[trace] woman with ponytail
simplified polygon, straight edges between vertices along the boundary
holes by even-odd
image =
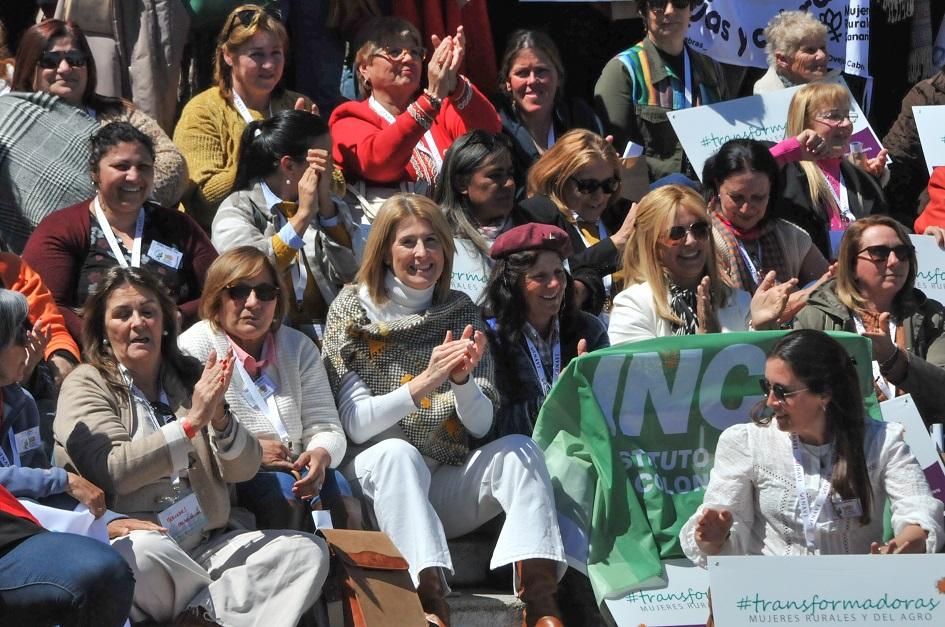
[[[364,238],[359,227],[354,225],[344,202],[332,194],[332,175],[331,139],[327,124],[317,115],[301,110],[281,111],[267,120],[254,120],[247,125],[242,135],[233,192],[219,207],[212,224],[212,242],[221,253],[240,246],[251,246],[267,254],[291,289],[289,318],[293,326],[314,337],[318,337],[330,304],[343,284],[352,281],[357,271]]]
[[[694,562],[704,567],[710,555],[790,555],[891,553],[932,553],[941,549],[943,541],[943,503],[932,496],[922,471],[905,442],[901,425],[867,419],[855,365],[841,345],[822,331],[798,330],[782,338],[769,355],[760,385],[766,399],[755,408],[751,422],[728,427],[719,439],[709,484],[702,505],[683,527],[679,537],[685,554]],[[883,545],[883,505],[891,502],[893,538]]]

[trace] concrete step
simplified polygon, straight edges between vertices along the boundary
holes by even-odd
[[[453,566],[455,572],[451,575],[447,574],[447,581],[452,588],[482,586],[487,583],[491,583],[489,565],[495,545],[495,537],[478,531],[449,541],[448,545]],[[511,591],[511,578],[507,586]]]
[[[454,627],[520,627],[522,624],[524,605],[517,597],[511,594],[504,594],[494,590],[487,590],[473,588],[467,589],[454,590],[447,599],[451,612],[451,622]]]

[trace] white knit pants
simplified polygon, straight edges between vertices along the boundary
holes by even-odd
[[[388,535],[407,560],[415,585],[419,571],[429,567],[453,568],[446,540],[469,533],[503,511],[507,514],[490,563],[491,568],[530,558],[547,558],[565,564],[564,552],[557,521],[550,479],[541,451],[531,438],[512,434],[472,451],[464,466],[454,466],[433,462],[405,440],[390,439],[374,445],[357,455],[343,472],[373,507],[379,528]]]
[[[135,622],[149,619],[159,622],[171,621],[188,607],[202,606],[218,622],[226,626],[243,627],[262,625],[269,627],[295,627],[300,617],[318,599],[328,572],[328,552],[323,539],[312,535],[290,531],[235,531],[222,534],[199,546],[189,555],[173,539],[157,532],[135,531],[111,543],[132,567],[136,581],[131,618]]]

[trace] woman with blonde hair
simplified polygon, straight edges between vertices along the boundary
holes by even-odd
[[[620,276],[617,272],[621,253],[633,229],[633,214],[621,196],[620,159],[610,143],[596,133],[580,128],[565,134],[533,165],[528,175],[528,198],[519,207],[534,222],[556,225],[569,234],[574,252],[569,261],[576,280],[576,303],[597,314],[619,288]],[[581,269],[588,270],[590,281],[582,277]]]
[[[708,212],[704,201],[696,192],[686,186],[668,185],[652,191],[643,198],[637,209],[635,229],[624,252],[623,264],[626,274],[627,287],[616,296],[608,330],[612,345],[666,336],[774,328],[787,303],[789,293],[796,287],[796,278],[775,286],[776,273],[772,270],[762,280],[752,297],[745,291],[728,287],[722,280],[717,265]]]
[[[384,202],[374,221],[356,284],[344,287],[329,309],[324,348],[326,365],[343,426],[349,438],[348,461],[342,471],[372,510],[380,529],[388,535],[406,559],[422,605],[434,624],[449,625],[448,588],[441,569],[453,570],[446,539],[465,534],[505,511],[506,518],[491,560],[492,568],[516,562],[516,589],[525,602],[527,624],[561,625],[554,593],[565,564],[549,478],[540,449],[528,436],[510,435],[473,449],[471,440],[483,437],[491,429],[498,398],[494,385],[493,363],[486,347],[486,328],[477,306],[463,293],[450,290],[453,238],[443,213],[433,201],[415,194],[399,194]]]
[[[284,89],[281,84],[289,42],[285,28],[278,18],[259,5],[245,4],[235,8],[227,18],[219,35],[214,62],[214,85],[190,100],[184,108],[174,132],[174,141],[185,155],[190,172],[191,186],[184,198],[185,208],[208,232],[218,205],[232,190],[236,173],[239,141],[245,126],[251,121],[271,117],[274,113],[289,109],[308,109],[312,104],[300,94]]]
[[[827,27],[819,20],[806,11],[783,11],[770,20],[764,31],[766,42],[765,49],[769,66],[767,73],[755,83],[753,93],[760,94],[807,83],[828,77],[827,62],[829,58],[827,51]]]
[[[809,233],[814,243],[827,259],[832,259],[830,232],[844,231],[854,220],[870,214],[890,212],[877,178],[884,172],[886,153],[885,149],[871,159],[862,159],[859,166],[846,157],[850,152],[851,140],[857,115],[853,110],[849,91],[840,84],[819,82],[806,85],[796,92],[791,101],[786,127],[786,138],[770,150],[782,167],[784,189],[775,209],[779,216],[801,227]]]

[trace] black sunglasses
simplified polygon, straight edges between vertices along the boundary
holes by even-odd
[[[238,23],[246,29],[250,29],[253,25],[257,23],[261,15],[267,13],[272,17],[281,22],[282,20],[282,13],[277,7],[268,6],[261,8],[252,8],[244,9],[235,13],[234,17],[227,31],[227,39]]]
[[[672,4],[674,9],[679,10],[691,9],[696,5],[696,0],[647,0],[647,6],[655,12],[661,12],[665,11],[667,5]]]
[[[682,244],[685,239],[687,234],[691,232],[694,238],[699,240],[703,240],[707,238],[709,233],[710,227],[708,222],[704,221],[697,221],[687,226],[679,225],[674,225],[669,229],[667,239],[671,245],[677,245]]]
[[[887,261],[890,254],[895,253],[897,259],[901,261],[910,259],[914,253],[915,249],[912,245],[906,244],[901,244],[896,246],[878,245],[868,246],[859,251],[859,254],[866,252],[872,261],[877,262],[883,262]]]
[[[581,179],[574,177],[572,178],[577,189],[581,194],[588,195],[595,193],[599,188],[606,194],[612,194],[619,189],[620,179],[613,177],[601,180],[593,179]]]
[[[245,300],[249,297],[250,293],[254,293],[259,300],[268,302],[276,299],[280,292],[280,287],[269,283],[262,283],[252,286],[244,284],[238,284],[225,287],[230,297],[236,300]]]
[[[38,60],[39,67],[45,69],[57,69],[63,60],[71,67],[85,67],[87,63],[87,55],[83,52],[79,50],[71,50],[67,51],[48,51],[43,53]]]
[[[773,390],[775,398],[781,402],[785,402],[789,397],[801,392],[808,390],[810,388],[803,388],[795,390],[789,390],[782,385],[777,383],[772,385],[766,378],[760,378],[759,383],[762,391],[767,398]]]

